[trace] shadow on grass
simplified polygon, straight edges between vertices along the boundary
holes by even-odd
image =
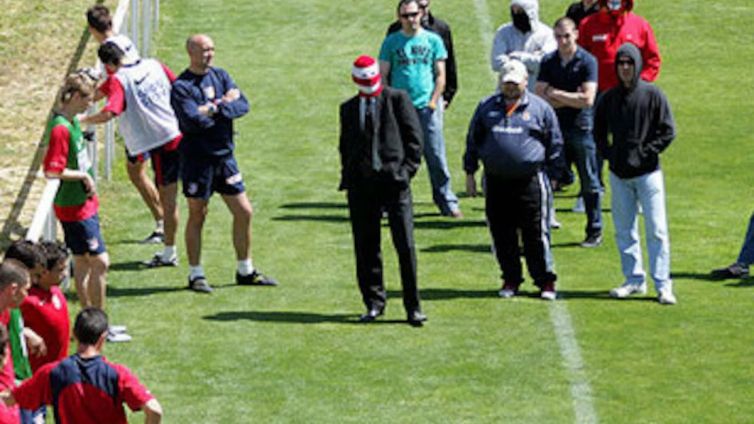
[[[498,298],[497,289],[480,290],[458,289],[445,289],[431,288],[425,289],[419,288],[421,299],[426,301],[445,300],[449,300],[463,298],[471,299],[490,298]],[[387,293],[388,298],[402,298],[402,292],[398,290],[388,290]]]
[[[226,322],[233,321],[246,320],[264,322],[289,323],[311,324],[330,323],[335,323],[365,325],[359,322],[359,314],[321,314],[309,312],[279,311],[226,311],[212,315],[208,315],[201,317],[206,320]],[[405,321],[391,320],[379,320],[370,324],[385,323],[401,323]]]
[[[177,292],[187,290],[189,289],[182,284],[174,287],[121,287],[107,286],[107,297],[111,298],[118,297],[123,297],[146,296],[157,294]]]
[[[349,220],[348,216],[334,215],[282,215],[271,218],[274,221],[283,221],[287,222],[306,221],[312,221],[330,223],[339,223],[348,222]]]
[[[414,225],[415,229],[450,229],[457,228],[480,227],[486,227],[486,222],[481,220],[470,220],[446,218],[442,220],[420,221],[415,221]]]
[[[120,239],[122,240],[114,241],[115,242],[109,241],[108,244],[119,245],[139,245],[144,244],[143,240],[133,239]]]
[[[552,249],[553,248],[566,248],[581,247],[581,242],[563,242],[561,243],[555,243],[551,244]]]
[[[671,272],[671,278],[676,279],[685,279],[705,281],[720,283],[725,280],[713,276],[709,273],[687,272]]]
[[[749,288],[754,287],[754,278],[746,278],[748,279],[744,279],[737,281],[739,282],[732,282],[724,284],[725,287],[738,288]]]
[[[280,208],[285,209],[347,209],[347,204],[339,202],[300,202],[296,203],[289,203],[281,205]]]
[[[128,261],[126,262],[120,262],[111,264],[109,268],[110,271],[139,271],[144,270],[149,268],[141,261]]]
[[[477,253],[491,253],[491,248],[490,244],[459,244],[455,245],[451,244],[442,244],[428,247],[420,250],[423,252],[432,253],[442,253],[454,251],[463,251]]]
[[[634,296],[621,299],[612,298],[609,294],[609,289],[603,290],[590,290],[584,291],[562,290],[558,290],[558,299],[561,300],[582,299],[591,300],[600,300],[612,302],[657,302],[657,298],[653,295],[639,296]]]

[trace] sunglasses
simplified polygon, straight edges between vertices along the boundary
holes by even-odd
[[[408,13],[400,14],[401,18],[405,19],[417,17],[420,13],[418,12],[412,12]]]

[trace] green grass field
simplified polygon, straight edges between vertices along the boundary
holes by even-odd
[[[439,216],[433,206],[424,167],[413,183],[423,308],[431,320],[420,330],[404,324],[397,264],[385,230],[386,283],[391,294],[385,319],[369,327],[355,323],[362,307],[355,280],[353,252],[344,195],[338,192],[337,110],[339,103],[356,92],[349,75],[352,60],[360,53],[376,55],[387,25],[394,19],[395,1],[309,0],[235,2],[216,0],[163,1],[157,56],[178,72],[188,64],[182,45],[189,33],[209,32],[217,46],[216,65],[226,68],[252,102],[252,113],[237,122],[237,153],[254,205],[254,264],[280,281],[280,288],[243,288],[232,285],[235,265],[230,239],[230,217],[218,197],[213,202],[204,235],[203,259],[208,279],[218,289],[210,297],[187,291],[185,254],[178,269],[143,270],[137,263],[150,257],[155,249],[134,243],[151,230],[150,218],[118,162],[115,181],[101,184],[103,226],[113,262],[109,280],[109,312],[114,323],[127,324],[135,341],[106,347],[109,358],[129,365],[163,404],[167,423],[394,423],[581,422],[593,419],[607,423],[754,422],[753,281],[715,283],[706,278],[710,269],[734,260],[752,207],[754,170],[751,156],[754,76],[750,71],[754,6],[749,0],[707,1],[638,1],[637,11],[653,23],[664,60],[658,84],[666,91],[675,112],[679,136],[663,157],[671,235],[672,267],[679,305],[661,308],[653,298],[613,302],[606,291],[622,282],[610,214],[605,214],[606,234],[604,246],[589,251],[573,246],[582,239],[584,215],[570,213],[575,188],[555,199],[564,226],[552,235],[561,297],[554,305],[526,295],[509,301],[498,299],[499,272],[490,252],[481,199],[462,198],[465,219],[456,222]],[[435,0],[432,10],[454,28],[461,89],[446,117],[446,140],[455,190],[463,190],[461,159],[467,125],[476,103],[494,89],[485,37],[508,18],[507,1]],[[548,24],[564,11],[569,0],[541,0],[541,15]],[[574,332],[565,334],[560,326],[567,317]]]

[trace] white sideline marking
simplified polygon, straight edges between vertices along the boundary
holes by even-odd
[[[594,408],[591,390],[584,364],[568,310],[566,305],[562,299],[551,303],[550,308],[550,317],[555,333],[571,388],[571,394],[576,423],[583,423],[594,424],[598,423],[598,418]]]
[[[594,406],[591,389],[576,336],[566,304],[561,299],[549,304],[550,319],[553,326],[563,362],[566,369],[568,379],[570,383],[571,394],[576,423],[583,424],[595,424],[599,422]],[[494,27],[491,22],[486,0],[474,0],[474,5],[479,23],[480,36],[487,52],[491,51]],[[492,76],[496,77],[489,66],[486,66]],[[490,59],[486,58],[485,62]]]

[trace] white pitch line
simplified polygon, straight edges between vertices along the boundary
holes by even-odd
[[[550,318],[553,326],[560,352],[570,385],[571,394],[576,424],[597,424],[599,420],[594,407],[591,388],[574,329],[571,322],[571,317],[565,302],[561,299],[550,304]],[[479,24],[480,37],[487,52],[491,51],[494,27],[491,22],[486,0],[473,0]],[[494,78],[494,74],[488,66],[490,73]]]
[[[576,423],[583,424],[595,424],[599,422],[593,403],[592,393],[576,336],[566,304],[562,299],[551,303],[550,308],[550,318],[554,328],[562,359],[570,382],[571,394]]]

